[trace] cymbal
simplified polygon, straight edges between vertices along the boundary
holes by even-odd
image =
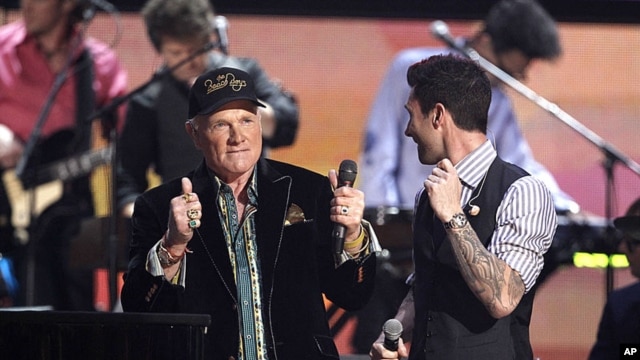
[[[614,226],[619,230],[635,239],[640,240],[640,216],[626,216],[622,217],[614,218]]]

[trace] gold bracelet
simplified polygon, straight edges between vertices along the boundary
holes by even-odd
[[[356,240],[349,242],[345,242],[344,245],[344,250],[353,249],[360,247],[362,243],[366,236],[365,237],[365,232],[363,228],[361,226],[361,229],[360,234]]]
[[[370,246],[370,237],[368,233],[366,228],[361,226],[361,241],[364,241],[364,243],[358,251],[354,253],[346,252],[353,258],[359,257],[362,253],[368,253],[368,250]]]
[[[363,252],[365,254],[369,247],[369,243],[370,241],[368,237],[367,238],[365,244],[361,249],[354,253],[349,253],[347,250],[347,252],[352,258],[356,258],[360,256]]]

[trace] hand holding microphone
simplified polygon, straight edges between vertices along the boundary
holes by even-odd
[[[379,338],[373,345],[369,354],[372,360],[389,359],[399,359],[408,356],[407,350],[402,341],[401,337],[403,330],[402,323],[396,319],[388,319],[382,327],[384,338]]]
[[[335,171],[330,172],[329,176],[332,184],[336,189],[334,193],[335,197],[332,201],[332,210],[331,217],[335,224],[332,232],[333,248],[335,254],[341,254],[343,250],[348,228],[355,229],[355,225],[359,228],[361,219],[364,209],[364,195],[360,190],[352,189],[357,175],[357,164],[351,160],[344,160],[341,162],[336,179]]]
[[[403,328],[402,324],[399,320],[393,319],[389,319],[384,323],[383,328],[383,332],[385,336],[383,346],[387,349],[393,351],[398,351],[398,341],[402,334]]]

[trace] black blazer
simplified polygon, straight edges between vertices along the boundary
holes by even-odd
[[[610,293],[607,301],[602,313],[597,333],[597,339],[589,355],[589,360],[601,360],[622,358],[620,351],[620,344],[635,345],[640,344],[640,282],[636,282],[623,288],[618,289]]]
[[[333,225],[329,218],[330,202],[333,196],[328,178],[302,168],[271,160],[261,159],[258,166],[258,211],[256,217],[257,240],[263,284],[263,316],[271,359],[338,359],[338,354],[327,323],[323,293],[335,304],[347,310],[355,310],[363,306],[372,294],[375,271],[375,255],[356,261],[348,261],[336,270],[331,247],[331,233]],[[146,192],[137,199],[132,221],[133,229],[129,266],[122,292],[122,304],[125,311],[199,313],[211,314],[212,323],[206,335],[205,352],[208,359],[226,359],[237,356],[239,327],[236,306],[236,287],[216,204],[217,186],[208,174],[203,162],[196,170],[187,175],[192,180],[194,192],[198,194],[203,207],[202,224],[188,246],[194,252],[186,257],[186,288],[169,284],[163,277],[153,278],[145,269],[146,256],[151,247],[161,238],[166,230],[170,199],[181,194],[181,181],[177,179]],[[298,205],[304,212],[305,221],[285,226],[287,210],[292,204]],[[155,284],[159,289],[149,298],[148,293]]]

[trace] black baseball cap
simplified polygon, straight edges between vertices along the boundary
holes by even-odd
[[[636,240],[636,241],[640,241],[640,216],[625,216],[623,217],[619,217],[614,220],[614,225],[618,230]]]
[[[266,107],[258,99],[255,92],[255,87],[253,79],[245,72],[235,68],[224,67],[206,72],[198,77],[190,90],[189,97],[189,101],[188,118],[191,119],[198,115],[204,115],[212,113],[224,105],[235,100],[248,100],[262,107]]]

